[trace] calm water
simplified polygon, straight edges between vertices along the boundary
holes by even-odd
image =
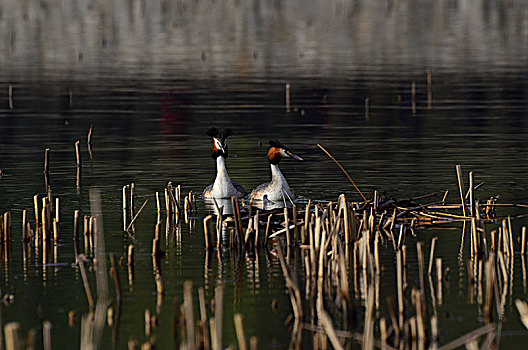
[[[6,0],[0,4],[0,93],[0,158],[0,212],[12,211],[15,241],[10,264],[2,263],[0,286],[2,293],[14,293],[15,303],[2,308],[2,322],[20,321],[23,333],[49,319],[53,325],[53,345],[62,349],[79,343],[80,317],[88,308],[79,271],[70,265],[74,260],[71,236],[74,209],[90,214],[88,192],[93,186],[101,190],[107,254],[125,255],[128,244],[135,243],[137,267],[134,282],[129,287],[125,269],[120,270],[124,297],[116,348],[124,348],[130,338],[144,342],[144,308],[156,309],[156,292],[150,252],[155,222],[155,191],[162,191],[168,181],[182,185],[184,193],[198,193],[214,179],[215,165],[210,156],[211,141],[204,133],[210,126],[231,127],[236,133],[229,141],[228,167],[231,178],[250,189],[270,178],[266,156],[268,139],[277,137],[306,161],[283,160],[280,168],[302,199],[335,200],[341,192],[356,200],[360,198],[337,167],[315,145],[321,143],[340,161],[365,194],[380,189],[399,199],[450,190],[449,202],[458,202],[455,165],[474,171],[476,182],[486,182],[476,193],[481,200],[500,194],[502,202],[528,203],[528,102],[528,4],[516,1],[448,1],[443,3],[342,1],[138,1],[90,2],[70,0],[33,3]],[[161,349],[174,347],[171,332],[175,297],[181,302],[183,281],[192,280],[195,287],[204,286],[209,299],[220,282],[226,285],[226,343],[236,344],[232,315],[240,311],[245,317],[246,335],[257,335],[261,348],[287,348],[290,335],[283,323],[291,311],[278,259],[262,251],[257,260],[226,258],[221,265],[215,257],[206,261],[201,220],[192,228],[182,222],[179,240],[163,243],[167,253],[161,266],[167,291],[154,334]],[[415,240],[424,240],[428,250],[431,238],[438,235],[437,252],[451,272],[438,312],[444,343],[482,325],[478,305],[469,298],[466,270],[467,249],[459,262],[460,228],[449,230],[426,230],[409,239],[410,285],[416,284]],[[44,195],[44,149],[51,148],[50,178],[53,195],[61,199],[62,235],[57,266],[43,267],[33,249],[29,266],[23,266],[20,233],[21,211],[32,208],[34,194]],[[516,281],[507,302],[502,342],[503,348],[521,348],[528,335],[520,322],[513,300],[524,295],[519,257],[515,270]],[[136,186],[136,210],[148,197],[149,201],[137,221],[135,241],[122,233],[121,186],[133,182]],[[383,253],[379,315],[386,315],[385,297],[395,294],[394,256],[389,246]],[[74,142],[81,139],[83,166],[81,186],[77,188]],[[433,70],[432,109],[427,104],[426,68]],[[85,144],[89,125],[93,125],[93,162],[89,158]],[[284,84],[291,83],[292,112],[286,113]],[[108,349],[113,342],[112,330],[106,326],[103,342]],[[416,114],[412,110],[411,83],[416,82]],[[78,323],[70,329],[67,314],[74,309]],[[12,85],[14,110],[9,109],[8,87]],[[199,200],[199,218],[208,214],[203,203]],[[365,97],[370,99],[369,117],[365,118]],[[271,310],[272,300],[278,300],[278,311]],[[517,233],[525,221],[513,222]]]

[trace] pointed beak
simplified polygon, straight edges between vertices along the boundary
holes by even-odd
[[[300,157],[296,155],[289,151],[284,152],[291,158],[301,161],[302,161],[304,160]]]

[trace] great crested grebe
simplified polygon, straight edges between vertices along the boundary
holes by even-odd
[[[291,200],[295,200],[295,193],[289,186],[285,178],[279,169],[278,165],[282,158],[287,157],[302,161],[302,158],[292,153],[292,151],[277,140],[269,140],[270,148],[267,157],[270,164],[272,176],[271,182],[264,183],[258,186],[251,192],[250,197],[251,200],[266,200],[274,201]]]
[[[227,138],[233,134],[232,129],[225,129],[221,130],[215,127],[212,127],[205,133],[213,138],[212,157],[216,162],[217,173],[214,183],[206,187],[203,192],[202,195],[207,198],[220,198],[243,197],[246,193],[245,188],[241,185],[230,180],[225,164],[225,159],[228,158],[228,153]]]

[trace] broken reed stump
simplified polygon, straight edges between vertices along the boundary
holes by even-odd
[[[44,350],[52,350],[51,336],[51,332],[52,326],[51,322],[46,320],[43,324],[43,336]]]
[[[209,223],[213,217],[212,215],[208,215],[203,221],[204,228],[204,232],[205,244],[206,249],[212,249],[213,245],[212,239],[212,235],[210,233],[209,226],[210,228]]]
[[[469,195],[470,215],[472,218],[476,216],[475,210],[474,195],[474,176],[472,171],[470,171],[469,174],[469,191],[468,189]]]
[[[128,253],[127,255],[128,259],[127,263],[128,267],[128,273],[129,285],[131,286],[133,285],[134,275],[134,247],[131,243],[128,248]]]
[[[427,93],[428,109],[431,110],[432,108],[433,93],[432,92],[432,70],[431,68],[427,68],[426,70],[427,78]]]
[[[38,195],[34,195],[33,200],[34,198],[34,208],[35,226],[35,231],[37,231],[37,229],[39,226],[39,210],[38,199]]]
[[[6,350],[18,350],[22,349],[20,337],[20,324],[17,322],[10,322],[4,326],[5,344]]]
[[[429,263],[428,274],[431,275],[432,275],[432,273],[434,257],[435,244],[436,244],[437,237],[433,237],[431,241],[431,246]]]
[[[370,116],[370,98],[366,97],[364,102],[365,106],[364,108],[365,110],[365,119],[368,120]]]
[[[50,150],[51,149],[47,148],[45,150],[44,168],[44,172],[45,174],[49,174],[49,170],[50,154]]]
[[[74,251],[76,259],[79,253],[79,239],[80,219],[80,211],[75,209],[74,214],[74,224],[73,229],[74,229],[73,233],[74,245]]]
[[[77,140],[74,145],[75,145],[76,163],[78,170],[79,171],[82,166],[81,156],[80,149],[80,142],[81,141]]]
[[[93,128],[93,124],[91,124],[89,130],[87,137],[87,144],[89,147],[89,149],[92,144],[92,136]]]
[[[121,289],[119,277],[119,271],[117,267],[116,259],[114,254],[110,254],[110,263],[111,261],[110,275],[114,281],[114,285],[116,294],[116,299],[119,300],[121,299]]]
[[[412,113],[413,115],[416,114],[416,84],[414,80],[411,85],[411,97],[412,109]]]
[[[9,108],[12,112],[14,109],[13,92],[13,86],[11,85],[9,85],[8,90],[8,96]]]
[[[129,185],[125,185],[122,189],[122,200],[123,220],[123,230],[126,231],[128,226],[128,195]]]
[[[223,331],[223,313],[224,293],[224,289],[223,285],[218,285],[215,289],[215,312],[214,321],[211,326],[212,339],[214,339],[213,343],[213,350],[218,350],[223,349],[222,343],[223,341],[222,337]],[[214,327],[212,326],[214,323]]]
[[[245,336],[243,322],[243,318],[241,314],[237,312],[234,316],[234,320],[236,333],[238,342],[239,349],[242,350],[247,350],[247,344]]]
[[[1,216],[0,217],[0,242],[4,243],[6,247],[10,247],[12,240],[12,232],[11,213],[8,211]]]
[[[207,321],[207,311],[205,297],[205,291],[203,287],[200,287],[198,290],[199,301],[200,317],[200,323],[202,330],[203,336],[203,342],[202,347],[205,349],[210,349],[210,341],[208,325]]]
[[[526,226],[523,226],[521,236],[521,252],[522,256],[525,256],[526,254]]]
[[[133,182],[130,184],[129,191],[129,198],[130,202],[129,209],[130,218],[132,218],[132,221],[135,216],[134,212],[134,208],[135,200],[134,201],[135,195],[135,185]],[[135,231],[135,228],[134,229]]]
[[[22,215],[22,241],[24,242],[28,242],[28,232],[29,234],[27,227],[27,209],[24,209]]]
[[[186,340],[187,349],[192,350],[196,349],[195,338],[195,329],[194,325],[195,325],[194,319],[192,295],[192,281],[185,281],[184,284],[184,290],[183,294],[184,300],[184,306],[185,312],[187,337]]]
[[[291,101],[290,94],[291,86],[288,82],[285,87],[285,91],[286,109],[287,113],[290,113],[291,107]]]
[[[87,138],[87,148],[90,158],[91,161],[93,161],[92,141],[92,139],[93,123],[90,127]]]

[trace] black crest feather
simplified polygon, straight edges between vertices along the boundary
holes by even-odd
[[[271,147],[281,148],[287,151],[291,151],[291,150],[280,142],[278,140],[274,139],[275,140],[270,140],[269,143]]]
[[[219,133],[219,129],[215,127],[212,127],[208,129],[206,133],[209,136],[215,138],[217,137]]]
[[[229,136],[233,135],[233,133],[232,129],[228,128],[221,130],[220,134],[220,138],[224,140],[228,138]]]
[[[206,134],[209,136],[217,139],[223,143],[229,136],[233,135],[233,133],[232,129],[228,128],[224,129],[217,129],[219,128],[213,126],[207,130]]]

